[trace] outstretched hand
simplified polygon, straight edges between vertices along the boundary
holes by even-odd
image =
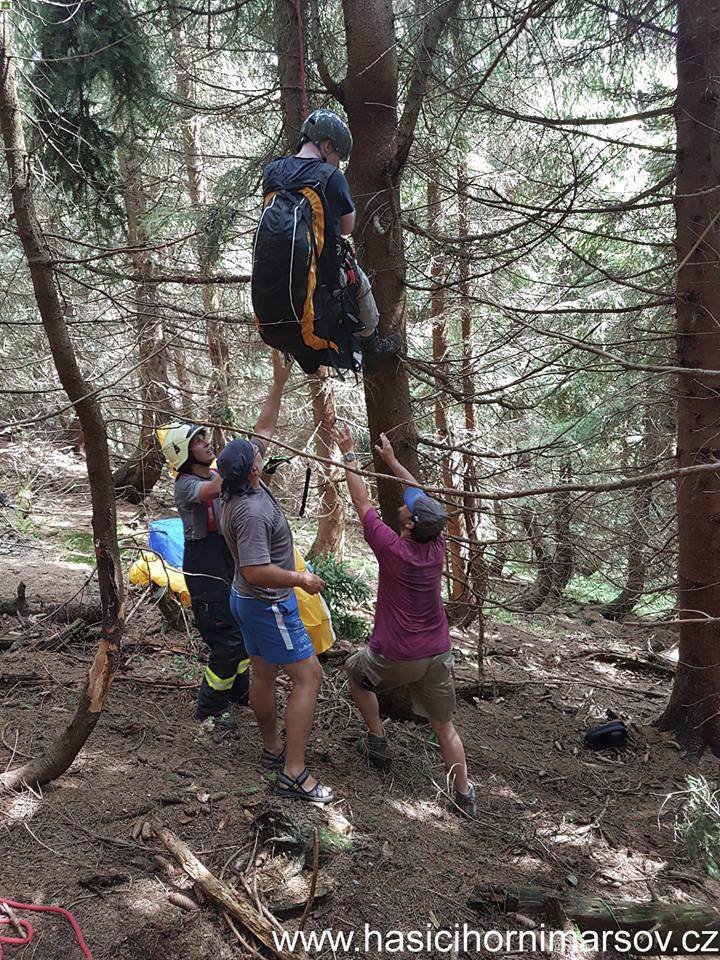
[[[375,450],[385,463],[389,463],[396,459],[394,449],[392,445],[385,434],[384,432],[379,435],[379,442],[373,446]]]
[[[276,385],[284,386],[291,374],[293,365],[293,361],[291,357],[286,363],[282,354],[275,350],[272,351],[273,378]]]
[[[350,430],[347,424],[341,424],[335,423],[334,434],[336,442],[342,454],[348,453],[354,449],[354,441]]]

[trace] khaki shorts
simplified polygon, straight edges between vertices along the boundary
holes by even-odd
[[[417,714],[439,722],[451,721],[455,708],[455,689],[453,675],[453,655],[451,651],[431,657],[408,661],[392,661],[372,652],[369,648],[365,648],[346,660],[346,669],[355,682],[372,692],[381,693],[407,685],[411,695],[414,709]]]

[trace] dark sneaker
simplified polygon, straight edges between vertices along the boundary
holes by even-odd
[[[204,727],[213,732],[233,734],[237,732],[237,724],[227,711],[217,716],[213,715],[206,716],[196,715],[196,719],[202,723]]]
[[[362,352],[364,361],[371,364],[377,361],[397,355],[400,350],[400,337],[395,334],[381,338],[375,330],[369,337],[359,337]]]
[[[368,733],[365,739],[359,741],[359,749],[363,756],[374,766],[379,769],[386,770],[390,768],[391,764],[391,756],[387,737]]]
[[[476,791],[474,785],[470,784],[468,792],[464,794],[455,789],[453,799],[454,809],[461,814],[471,819],[477,819],[477,812]]]

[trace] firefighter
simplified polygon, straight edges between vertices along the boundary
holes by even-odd
[[[196,718],[201,721],[209,720],[223,731],[234,732],[237,724],[228,712],[231,702],[247,706],[249,693],[249,662],[242,633],[230,610],[229,601],[234,572],[234,562],[220,531],[220,498],[221,477],[212,466],[215,455],[207,429],[194,423],[180,423],[158,432],[163,453],[171,473],[175,477],[174,496],[184,527],[184,554],[183,567],[197,628],[211,652],[198,693]]]

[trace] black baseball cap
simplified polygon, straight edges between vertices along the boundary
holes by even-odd
[[[414,525],[411,531],[411,537],[419,542],[427,542],[434,539],[442,533],[448,520],[448,515],[443,506],[437,501],[431,498],[421,490],[414,488],[406,488],[404,495],[404,502],[410,512]]]

